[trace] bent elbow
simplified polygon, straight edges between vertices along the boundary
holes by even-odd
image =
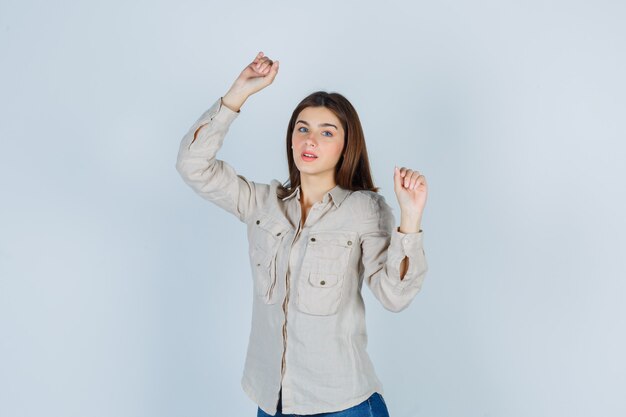
[[[386,310],[396,313],[398,313],[406,309],[411,303],[412,299],[399,299],[393,302],[384,303],[383,306],[384,306]]]
[[[421,283],[417,283],[419,284],[399,290],[394,296],[388,297],[385,303],[383,303],[384,307],[391,312],[398,313],[408,308],[416,296],[421,290]]]
[[[192,175],[189,169],[189,166],[182,161],[180,161],[180,160],[176,162],[175,168],[181,178],[186,182],[190,180]]]

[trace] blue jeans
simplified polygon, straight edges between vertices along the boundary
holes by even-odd
[[[306,415],[308,417],[390,417],[384,400],[381,394],[376,392],[369,397],[369,398],[354,406],[340,411],[316,414]],[[291,414],[282,414],[282,392],[280,392],[279,397],[277,412],[273,417],[298,417],[301,415]],[[258,407],[257,417],[272,417],[259,408]]]

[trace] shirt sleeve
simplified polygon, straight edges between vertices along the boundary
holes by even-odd
[[[224,161],[217,159],[216,155],[222,144],[232,122],[240,114],[223,105],[221,96],[209,109],[204,112],[183,137],[180,145],[176,164],[176,168],[186,184],[190,186],[197,194],[234,215],[242,222],[246,222],[248,217],[257,207],[260,201],[264,201],[264,197],[268,195],[270,186],[252,181],[237,173],[233,167]]]
[[[412,233],[402,233],[396,225],[392,210],[382,196],[372,203],[374,207],[373,212],[365,222],[365,231],[361,236],[362,262],[363,278],[374,295],[386,309],[395,312],[400,312],[406,308],[420,290],[428,268],[423,247],[423,231]],[[401,261],[408,256],[408,269],[402,280],[400,276]]]

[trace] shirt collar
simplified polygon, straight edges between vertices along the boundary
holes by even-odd
[[[331,198],[334,204],[339,207],[345,198],[350,194],[350,190],[345,189],[337,185],[324,194],[322,202],[327,203],[329,198]],[[300,190],[301,186],[299,184],[294,191],[290,194],[282,199],[284,201],[292,198],[295,196],[299,201],[300,197]]]

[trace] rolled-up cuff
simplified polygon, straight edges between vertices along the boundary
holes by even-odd
[[[207,130],[211,132],[228,130],[231,124],[237,117],[240,113],[232,110],[223,104],[221,96],[220,97],[199,117],[190,130],[191,132],[187,149],[191,151],[194,148],[202,148],[207,146],[205,143],[209,134],[204,134]],[[201,127],[208,124],[212,124],[211,128],[207,127],[199,131]]]

